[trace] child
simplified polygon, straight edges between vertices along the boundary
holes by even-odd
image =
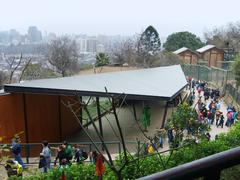
[[[39,168],[40,172],[45,173],[47,172],[47,165],[46,158],[45,158],[43,153],[40,153]]]
[[[6,163],[5,168],[7,172],[8,177],[15,176],[22,177],[23,168],[21,164],[20,164],[16,161],[11,160],[7,160]]]

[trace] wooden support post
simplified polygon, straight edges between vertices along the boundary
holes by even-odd
[[[164,128],[165,123],[168,109],[168,102],[167,100],[164,111],[163,119],[162,123],[161,128]]]
[[[59,115],[58,116],[59,120],[58,118],[59,122],[59,140],[62,141],[62,125],[61,110],[61,96],[58,96],[58,113]]]
[[[100,107],[99,97],[96,97],[97,112],[98,116],[99,125],[99,129],[101,137],[103,138],[103,134],[102,121]],[[102,146],[102,150],[104,150],[103,145]]]
[[[181,94],[179,94],[180,102],[182,105],[183,101]]]
[[[25,132],[25,137],[26,143],[29,143],[29,139],[28,128],[28,122],[27,113],[26,100],[26,96],[27,95],[23,94],[23,103],[24,115],[24,119],[25,129],[24,134]]]
[[[83,121],[83,116],[82,118],[83,114],[82,101],[82,96],[79,96],[80,106],[80,113],[79,111],[80,115],[79,113],[80,117],[80,122],[82,125]]]
[[[97,112],[98,116],[99,126],[99,130],[102,137],[103,137],[102,121],[102,120],[101,116],[102,118],[101,114],[99,101],[99,97],[96,97]]]

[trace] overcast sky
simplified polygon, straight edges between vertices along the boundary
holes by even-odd
[[[118,34],[123,35],[131,35],[142,32],[148,25],[153,25],[158,31],[161,37],[167,36],[173,32],[184,31],[190,31],[202,37],[203,32],[216,26],[224,25],[230,22],[235,22],[240,20],[240,0],[181,0],[0,0],[0,31],[14,28],[18,30],[22,33],[26,33],[28,26],[34,25],[44,32],[54,32],[58,34],[73,33],[95,35],[99,34],[114,35]]]

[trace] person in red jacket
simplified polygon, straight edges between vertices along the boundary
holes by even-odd
[[[96,167],[96,175],[97,175],[99,180],[102,180],[103,179],[103,175],[105,171],[104,160],[104,156],[100,153],[99,152],[97,156]]]

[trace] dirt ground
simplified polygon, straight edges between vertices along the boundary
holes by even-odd
[[[96,66],[95,71],[94,73],[94,69],[83,70],[78,73],[81,75],[88,74],[92,74],[97,73],[95,74],[102,73],[111,72],[126,71],[140,69],[136,67],[131,67],[125,66],[127,67],[122,66],[124,67],[112,66],[105,66],[103,67],[97,67]]]

